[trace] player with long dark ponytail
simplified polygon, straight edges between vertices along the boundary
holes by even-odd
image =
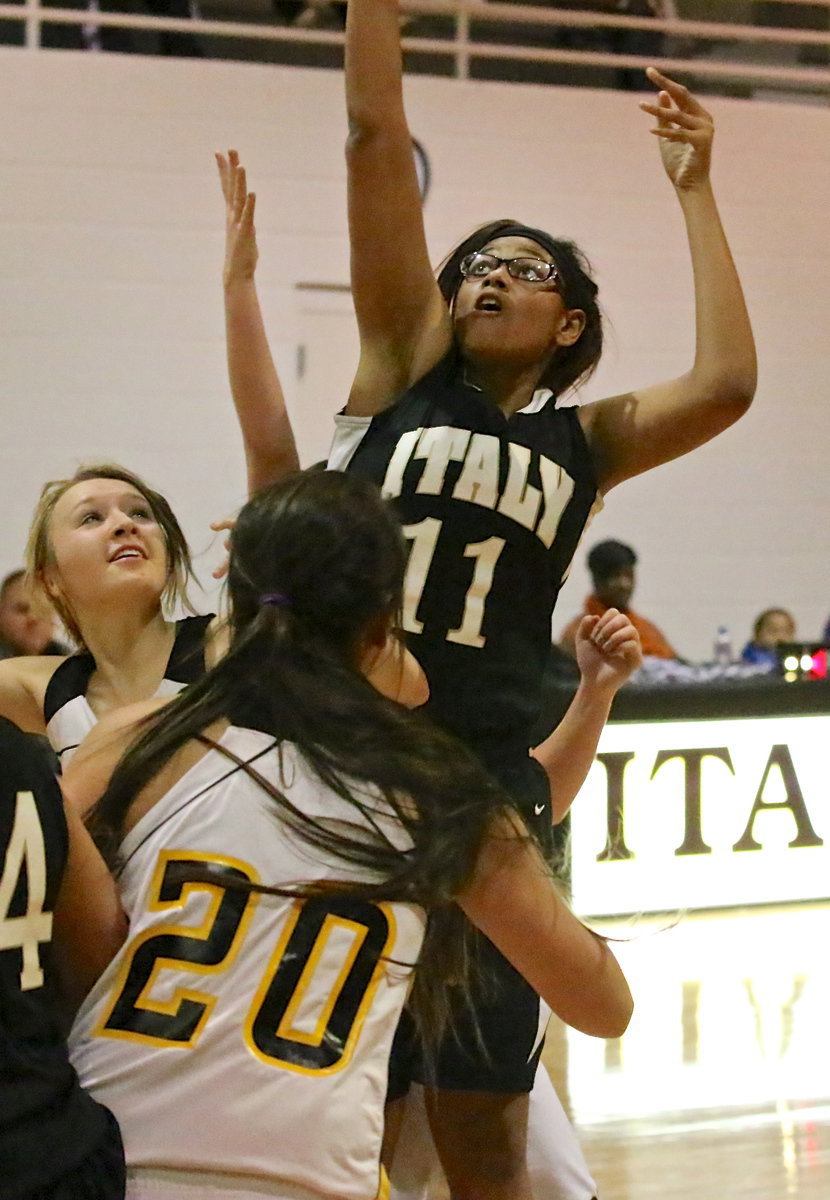
[[[131,937],[82,1008],[72,1036],[73,1057],[83,1082],[117,1113],[138,1198],[154,1170],[195,1196],[206,1181],[241,1173],[251,1176],[252,1196],[283,1182],[299,1197],[376,1195],[389,1048],[422,944],[425,909],[447,954],[427,945],[414,974],[424,1034],[439,1033],[448,989],[465,982],[465,936],[451,916],[457,903],[568,1023],[596,1036],[616,1036],[629,1021],[631,996],[609,948],[571,914],[508,797],[468,751],[425,719],[378,694],[364,677],[395,631],[405,556],[399,525],[372,485],[349,475],[315,472],[298,475],[253,498],[239,515],[229,566],[230,645],[221,663],[126,736],[132,743],[90,816],[91,828],[116,866]],[[77,805],[105,760],[121,754],[120,732],[137,713],[102,720],[69,769],[66,788]],[[210,1080],[220,1076],[233,1101],[224,1104],[221,1136],[210,1121]],[[348,1109],[349,1128],[331,1130],[314,1115]],[[335,1148],[345,1140],[356,1148],[345,1165]]]

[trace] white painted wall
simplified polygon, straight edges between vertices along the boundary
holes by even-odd
[[[244,497],[242,458],[225,382],[221,303],[222,212],[211,153],[234,145],[242,151],[259,197],[260,280],[266,314],[307,462],[324,455],[331,413],[341,405],[350,368],[332,348],[353,345],[347,298],[298,290],[297,284],[347,282],[342,82],[338,74],[243,64],[28,52],[0,48],[0,366],[3,382],[0,460],[0,571],[16,566],[39,484],[95,457],[115,458],[142,472],[169,495],[198,551],[209,551],[208,520],[229,511]],[[745,281],[759,343],[761,380],[753,412],[714,444],[613,492],[585,543],[611,535],[634,543],[642,558],[637,603],[689,657],[705,657],[715,625],[726,621],[741,639],[757,610],[774,603],[792,607],[804,636],[815,636],[829,611],[830,407],[827,386],[830,315],[830,113],[825,109],[718,99],[715,179],[732,245]],[[594,260],[612,330],[603,365],[583,397],[590,399],[682,372],[692,353],[691,285],[680,216],[644,117],[630,94],[416,78],[408,86],[412,129],[430,152],[434,180],[426,220],[436,259],[478,222],[507,214],[576,238]],[[587,584],[581,553],[560,603],[557,628],[578,608]],[[296,379],[297,346],[308,340],[306,384]],[[216,547],[203,558],[203,575],[219,553]]]

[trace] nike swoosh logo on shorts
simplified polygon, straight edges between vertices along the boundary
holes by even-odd
[[[538,805],[534,805],[534,814],[538,816],[544,812],[545,808],[545,804],[543,803]]]

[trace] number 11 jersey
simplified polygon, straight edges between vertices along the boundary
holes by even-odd
[[[498,774],[506,760],[525,757],[539,712],[541,682],[550,647],[552,611],[580,538],[594,511],[601,507],[589,450],[575,407],[559,407],[550,391],[538,391],[526,407],[508,418],[482,391],[465,381],[456,349],[452,350],[389,409],[371,418],[340,415],[328,467],[349,470],[374,480],[395,504],[411,547],[405,583],[404,624],[410,647],[425,670],[431,688],[429,714],[471,747]]]

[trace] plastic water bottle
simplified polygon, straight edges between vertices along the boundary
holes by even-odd
[[[732,648],[731,639],[728,627],[721,625],[717,629],[714,645],[714,661],[719,665],[726,666],[732,662]]]

